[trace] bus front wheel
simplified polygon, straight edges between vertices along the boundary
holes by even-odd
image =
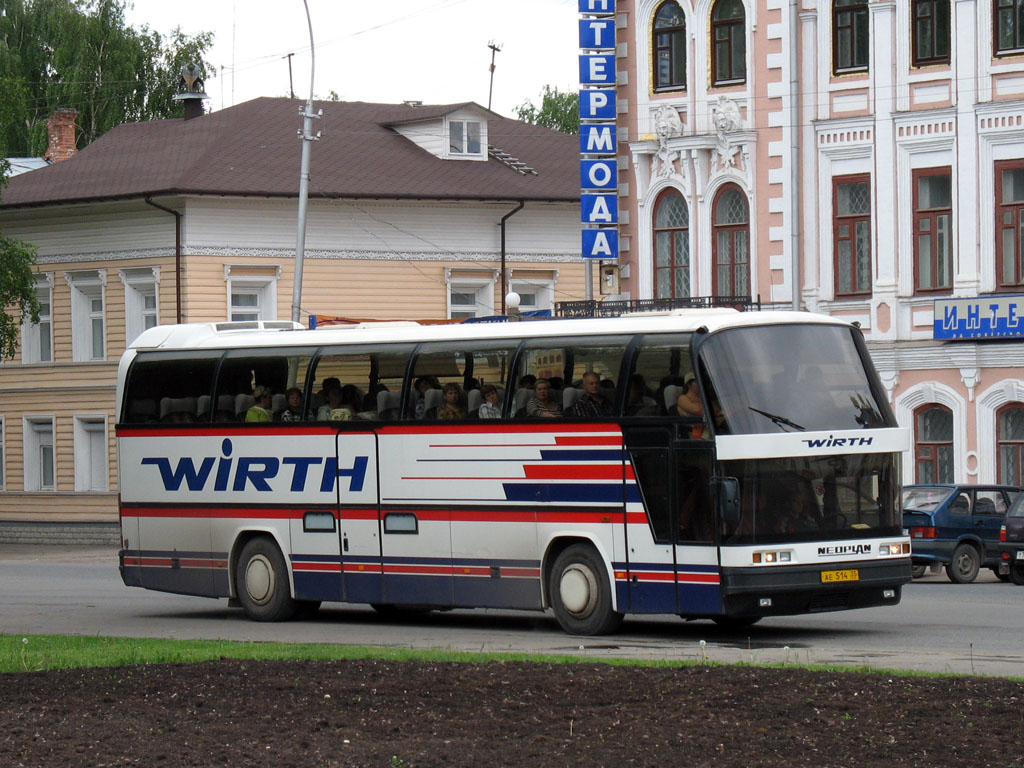
[[[549,588],[551,603],[556,619],[565,631],[574,635],[601,635],[616,631],[622,623],[622,614],[613,610],[611,592],[607,572],[599,555],[590,545],[574,544],[561,553],[557,558],[553,566]]]
[[[250,540],[244,546],[239,557],[236,569],[236,589],[239,600],[247,616],[255,621],[283,621],[292,618],[300,606],[291,596],[285,560],[278,547],[272,540],[261,536]]]

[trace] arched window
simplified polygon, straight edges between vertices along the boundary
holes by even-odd
[[[715,296],[750,296],[749,211],[747,201],[743,192],[736,185],[727,185],[718,192],[713,209],[713,255],[714,259],[713,292]]]
[[[1024,404],[1012,403],[1003,407],[997,414],[998,480],[1001,484],[1020,485],[1024,479]]]
[[[867,0],[833,0],[833,68],[836,73],[867,70],[869,63],[869,21]]]
[[[920,483],[954,483],[953,416],[951,410],[941,405],[929,404],[917,409],[915,413],[915,445],[916,481]]]
[[[672,188],[661,193],[655,205],[654,225],[655,277],[655,298],[681,298],[690,296],[689,216],[687,206],[681,194]]]
[[[658,9],[654,18],[652,42],[654,90],[671,90],[684,88],[686,81],[686,47],[685,18],[682,10],[675,0],[667,0]]]
[[[742,0],[718,0],[713,7],[711,14],[711,24],[712,44],[711,48],[712,70],[712,86],[744,83],[746,79],[745,54],[745,12]]]

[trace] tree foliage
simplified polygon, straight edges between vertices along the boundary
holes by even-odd
[[[207,74],[214,71],[204,57],[212,42],[212,34],[184,35],[179,28],[166,37],[144,26],[138,30],[125,24],[124,0],[3,0],[0,18],[0,148],[9,156],[41,156],[47,147],[46,120],[56,107],[69,107],[78,111],[78,144],[80,148],[121,123],[183,116],[183,105],[173,100],[182,64],[196,62]]]
[[[32,270],[36,262],[36,254],[34,248],[16,239],[4,237],[0,231],[0,360],[13,358],[17,351],[22,319],[27,317],[38,323],[40,308],[35,289],[35,280]],[[0,155],[0,191],[6,182],[8,162]]]
[[[578,93],[574,91],[562,92],[555,88],[545,85],[541,97],[541,104],[537,108],[529,99],[517,107],[516,112],[518,119],[522,121],[547,127],[571,135],[576,135],[579,131],[579,110]]]

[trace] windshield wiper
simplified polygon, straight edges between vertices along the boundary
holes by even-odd
[[[778,426],[786,426],[801,431],[806,431],[806,428],[782,416],[776,415],[750,406],[749,409],[757,413],[766,417]]]

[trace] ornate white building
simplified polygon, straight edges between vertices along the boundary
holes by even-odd
[[[1013,320],[1023,307],[1024,257],[1024,0],[833,0],[619,0],[616,7],[622,297],[744,296],[859,321],[901,422],[913,428],[915,448],[904,464],[904,481],[1024,482],[1024,347]],[[998,332],[960,329],[958,340],[942,340],[935,321],[948,302],[981,296],[974,309],[997,306],[1005,321]]]

